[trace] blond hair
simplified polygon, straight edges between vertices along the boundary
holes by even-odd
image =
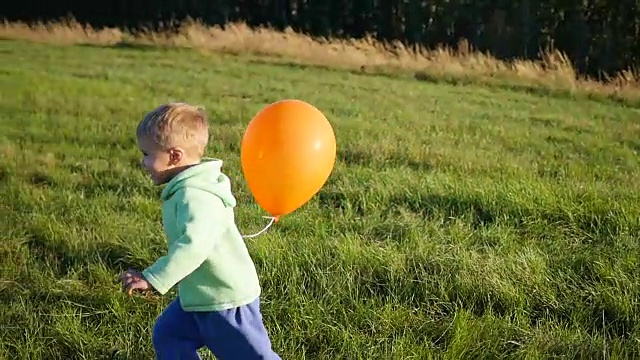
[[[202,107],[180,102],[170,102],[172,103],[163,104],[146,114],[137,127],[136,134],[138,138],[143,138],[150,139],[161,148],[166,149],[176,146],[183,147],[192,154],[197,156],[202,157],[208,142],[208,119]]]

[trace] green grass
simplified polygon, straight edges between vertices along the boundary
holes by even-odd
[[[152,324],[173,296],[128,298],[121,292],[117,277],[124,268],[147,266],[166,250],[160,219],[159,192],[138,168],[139,155],[134,143],[135,126],[145,112],[168,100],[180,100],[205,105],[212,121],[210,155],[223,158],[238,198],[239,227],[246,235],[260,229],[265,223],[242,178],[239,159],[239,143],[250,118],[266,104],[285,98],[299,98],[318,106],[333,123],[338,145],[338,161],[330,180],[312,201],[271,228],[265,235],[247,242],[262,279],[264,317],[275,347],[284,359],[326,359],[631,358],[640,356],[640,277],[638,235],[640,224],[639,110],[610,103],[546,96],[468,84],[464,86],[261,62],[245,57],[206,55],[186,50],[47,45],[3,40],[0,49],[0,359],[149,359],[154,356],[150,341]]]

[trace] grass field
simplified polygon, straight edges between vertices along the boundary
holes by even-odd
[[[555,97],[485,85],[459,85],[267,61],[260,58],[138,46],[126,48],[95,45],[54,45],[4,39],[0,46],[0,359],[151,359],[150,331],[154,321],[173,296],[126,298],[116,278],[124,268],[146,266],[166,250],[160,220],[159,193],[138,167],[140,155],[135,146],[135,126],[145,112],[170,99],[203,104],[211,117],[212,133],[208,155],[223,158],[240,203],[237,210],[241,231],[252,234],[264,225],[263,213],[253,201],[240,172],[239,143],[249,119],[265,105],[283,98],[301,98],[321,108],[333,124],[338,144],[338,161],[329,182],[311,202],[248,243],[262,279],[264,317],[275,347],[284,359],[392,359],[567,358],[616,359],[640,357],[639,255],[640,203],[640,111],[617,102],[564,95]]]

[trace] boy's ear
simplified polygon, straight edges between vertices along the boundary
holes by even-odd
[[[173,165],[178,163],[183,159],[184,155],[184,153],[182,149],[178,148],[173,148],[169,149],[169,163]]]

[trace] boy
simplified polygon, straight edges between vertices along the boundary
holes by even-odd
[[[256,271],[242,237],[234,222],[234,208],[236,201],[232,194],[229,178],[221,172],[222,161],[203,157],[208,140],[208,123],[204,111],[186,103],[169,103],[158,107],[144,117],[137,128],[137,143],[143,154],[142,165],[156,185],[166,185],[162,192],[162,222],[168,241],[168,253],[143,271],[130,270],[119,276],[129,296],[134,290],[145,291],[153,289],[164,295],[176,284],[178,289],[178,296],[158,318],[153,330],[152,341],[157,359],[199,359],[196,349],[206,346],[219,359],[281,359],[273,350],[260,313],[260,287]]]

